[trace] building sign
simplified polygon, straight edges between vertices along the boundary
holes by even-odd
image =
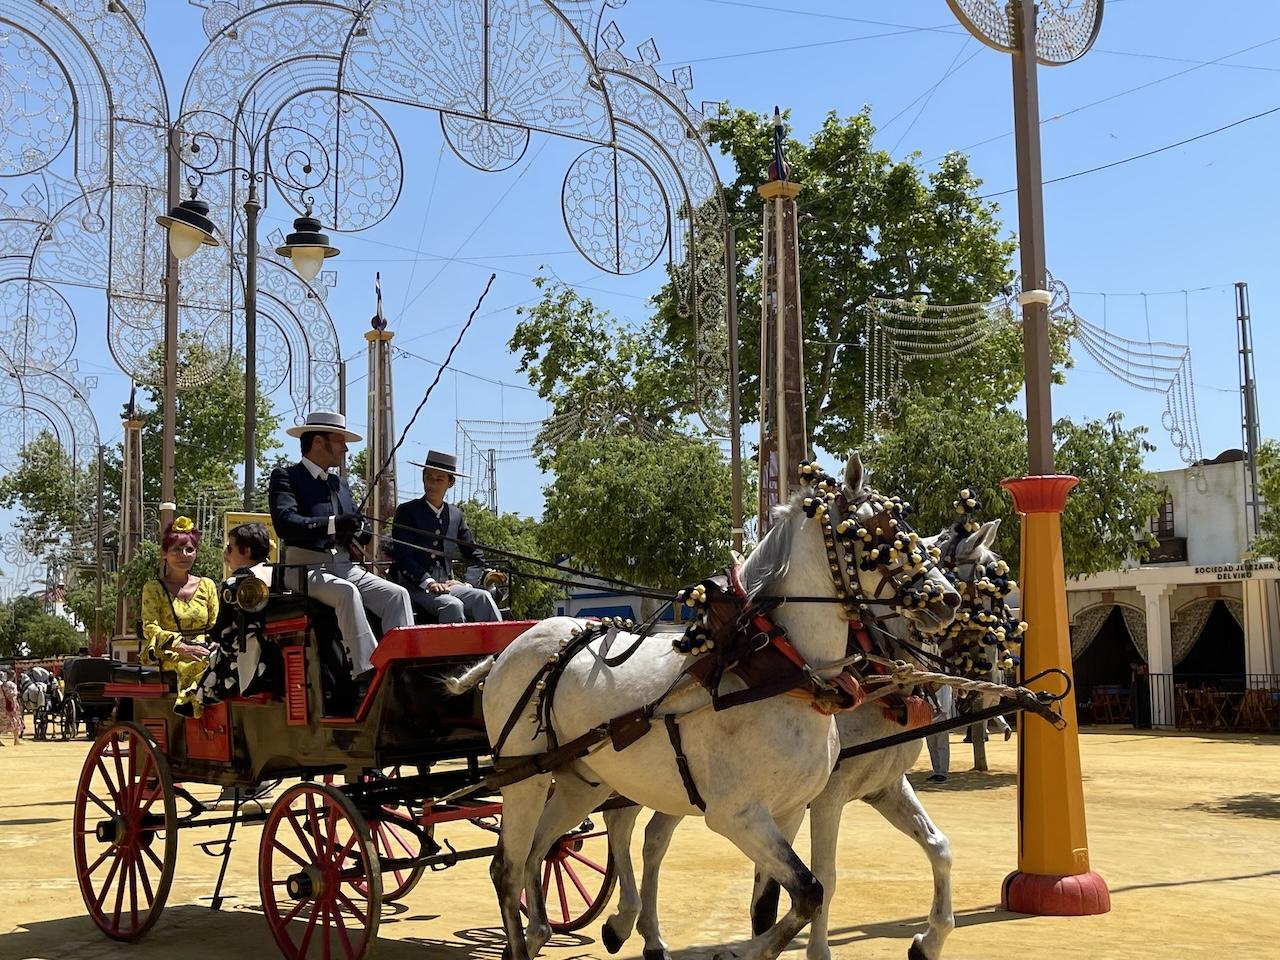
[[[1276,571],[1276,561],[1263,561],[1226,565],[1199,566],[1194,568],[1195,574],[1214,574],[1218,580],[1239,580],[1253,578],[1255,571]]]

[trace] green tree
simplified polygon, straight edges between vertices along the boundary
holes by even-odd
[[[541,397],[551,403],[554,412],[537,440],[536,449],[545,470],[562,438],[587,439],[616,435],[651,436],[677,428],[687,410],[686,380],[670,373],[680,365],[661,337],[659,328],[651,323],[639,329],[627,327],[564,284],[539,277],[533,281],[544,296],[535,306],[516,309],[521,317],[507,347],[519,356],[519,371],[524,372]]]
[[[470,501],[460,505],[478,544],[544,560],[551,559],[543,543],[541,524],[537,520],[512,513],[495,514],[478,502]],[[552,614],[557,600],[565,592],[561,586],[537,578],[555,578],[560,575],[544,567],[490,553],[487,557],[489,564],[510,574],[510,606],[513,619],[542,619]]]
[[[673,590],[708,573],[728,561],[730,469],[713,442],[676,436],[650,442],[634,436],[608,436],[593,440],[567,441],[559,445],[554,460],[556,479],[547,487],[542,537],[549,548],[602,575]]]
[[[101,632],[95,636],[94,631],[97,602],[96,582],[92,571],[88,571],[75,585],[67,590],[65,602],[66,607],[83,626],[86,633],[102,650],[114,632],[117,597],[115,573],[104,575],[100,624]]]
[[[85,645],[85,637],[66,619],[42,612],[24,619],[18,629],[18,644],[25,644],[31,658],[45,658],[77,653],[80,647]]]
[[[1280,557],[1280,442],[1274,439],[1267,439],[1261,446],[1257,453],[1258,469],[1258,492],[1269,508],[1259,517],[1260,534],[1253,542],[1252,551],[1261,556]]]
[[[71,555],[73,533],[86,533],[85,520],[96,515],[96,472],[79,469],[52,433],[42,432],[21,449],[16,466],[0,477],[0,507],[19,509],[17,524],[23,545],[34,555],[42,559],[67,560]]]
[[[992,410],[977,406],[963,412],[941,406],[914,403],[906,408],[897,429],[884,433],[863,455],[874,485],[886,493],[900,493],[916,507],[911,523],[920,534],[933,534],[956,519],[952,504],[963,487],[976,488],[985,506],[984,519],[1002,518],[998,549],[1016,571],[1020,567],[1018,518],[1009,495],[999,484],[1000,480],[1025,474],[1026,424],[1017,412],[1004,408]],[[1063,418],[1054,425],[1056,469],[1080,477],[1080,484],[1068,499],[1062,520],[1064,563],[1067,576],[1083,576],[1120,567],[1126,559],[1143,559],[1153,542],[1148,525],[1164,498],[1154,475],[1143,467],[1143,455],[1153,449],[1145,439],[1146,427],[1121,429],[1121,414],[1112,414],[1106,421],[1090,419],[1078,424]]]
[[[233,495],[240,490],[244,451],[244,406],[245,384],[242,358],[234,354],[225,365],[219,366],[211,383],[177,392],[176,399],[174,462],[174,497],[180,507],[193,507],[202,492]],[[147,402],[141,413],[143,436],[142,448],[144,499],[152,503],[160,500],[163,435],[162,389],[150,384],[144,388]],[[258,392],[255,431],[257,474],[267,473],[272,453],[283,445],[273,437],[282,420],[274,410],[270,399]],[[214,362],[205,348],[195,343],[186,343],[180,355],[180,367],[207,366]]]
[[[862,437],[865,316],[862,307],[872,297],[919,299],[936,304],[987,303],[1011,281],[1010,258],[1017,244],[1003,234],[998,205],[979,199],[980,180],[973,176],[963,153],[947,154],[936,171],[926,174],[912,159],[899,161],[874,146],[875,128],[868,108],[846,119],[831,113],[806,144],[789,138],[786,147],[790,179],[804,185],[798,201],[802,317],[805,337],[806,418],[815,444],[842,458],[852,451]],[[739,176],[723,190],[727,216],[739,226],[738,261],[741,408],[745,422],[754,419],[758,410],[760,290],[759,225],[763,202],[757,190],[772,159],[772,117],[737,109],[709,123],[709,139],[733,159]],[[959,371],[967,388],[957,402],[993,405],[1010,402],[1022,384],[1021,333],[1015,325],[1005,325],[965,357],[907,367],[908,381],[921,383],[926,393],[950,395]],[[678,313],[674,289],[669,283],[656,299],[659,326],[678,356],[690,356],[693,325]],[[1055,335],[1055,360],[1066,363],[1064,331]]]

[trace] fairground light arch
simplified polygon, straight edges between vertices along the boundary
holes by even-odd
[[[635,60],[622,53],[623,34],[603,15],[626,0],[446,0],[428,5],[405,0],[241,0],[237,3],[192,0],[203,8],[208,45],[187,80],[178,127],[191,143],[201,140],[232,158],[241,147],[235,127],[265,122],[264,161],[296,182],[290,163],[309,153],[318,135],[328,155],[320,184],[306,193],[319,219],[333,231],[352,232],[378,224],[394,207],[400,192],[398,144],[375,103],[392,103],[438,110],[445,138],[457,156],[480,171],[503,171],[518,162],[534,133],[580,141],[585,149],[570,166],[561,187],[564,224],[579,251],[598,268],[617,275],[640,272],[666,254],[682,313],[691,319],[694,332],[693,401],[706,425],[721,436],[727,431],[728,348],[724,248],[725,214],[718,176],[700,132],[705,116],[687,100],[693,77],[684,67],[667,80],[657,72],[658,52],[653,40],[641,45]],[[243,233],[238,218],[242,178],[228,171],[200,176],[199,187],[230,241],[222,251],[199,258],[229,271],[231,258],[243,258]],[[280,195],[301,213],[304,196]],[[207,161],[188,152],[182,158],[198,166]]]

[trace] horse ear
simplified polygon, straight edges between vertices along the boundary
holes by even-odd
[[[983,532],[982,546],[989,548],[993,546],[1001,521],[999,517],[983,524],[980,532]]]
[[[851,494],[856,494],[863,489],[865,482],[865,471],[859,454],[855,451],[851,456],[846,466],[843,481],[846,488]]]

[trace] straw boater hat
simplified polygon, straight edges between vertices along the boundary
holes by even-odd
[[[455,455],[429,450],[424,462],[420,463],[410,461],[410,465],[425,469],[435,469],[449,474],[455,477],[468,478],[468,475],[461,473],[457,470],[457,459]]]
[[[292,437],[300,437],[307,433],[317,432],[336,433],[340,435],[349,442],[358,442],[362,440],[362,436],[346,429],[346,423],[344,414],[326,411],[313,411],[307,415],[305,423],[287,428],[286,433]]]

